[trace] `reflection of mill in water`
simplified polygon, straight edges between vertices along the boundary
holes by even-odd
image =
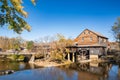
[[[105,63],[78,63],[77,65],[77,69],[80,71],[85,71],[96,74],[105,76],[106,77],[107,77],[110,69],[111,69],[112,65],[113,64]]]

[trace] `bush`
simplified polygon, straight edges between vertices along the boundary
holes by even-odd
[[[52,61],[63,62],[65,59],[63,55],[63,53],[56,51],[55,51],[51,53],[50,56],[50,57]]]
[[[11,59],[15,61],[18,57],[18,55],[14,54],[10,56],[10,60]]]
[[[22,55],[12,54],[14,55],[10,55],[9,58],[14,61],[23,61],[25,57]]]
[[[19,55],[18,59],[20,60],[24,60],[25,57],[23,55]]]

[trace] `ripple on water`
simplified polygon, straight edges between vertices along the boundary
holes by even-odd
[[[62,70],[58,68],[54,67],[49,67],[51,68],[44,68],[29,70],[19,71],[14,73],[10,75],[1,76],[0,79],[1,80],[77,80],[77,72],[73,71],[75,72],[70,75],[67,75],[66,72],[65,72]]]

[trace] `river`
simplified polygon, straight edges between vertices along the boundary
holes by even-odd
[[[77,63],[69,65],[62,66],[58,67],[49,67],[45,68],[36,66],[35,65],[21,62],[6,62],[2,61],[1,63],[0,61],[0,70],[9,70],[11,69],[16,71],[12,74],[6,75],[0,75],[0,80],[120,80],[120,69],[118,64],[108,63]]]

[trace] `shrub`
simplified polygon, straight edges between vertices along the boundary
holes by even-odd
[[[14,61],[21,61],[22,60],[23,61],[25,57],[23,55],[13,54],[14,55],[10,55],[9,58]]]
[[[25,57],[23,55],[19,55],[18,59],[20,60],[24,60]]]
[[[51,60],[53,61],[57,61],[61,62],[65,60],[63,55],[64,54],[58,51],[53,51],[50,56]]]
[[[18,57],[18,55],[14,54],[10,56],[11,59],[15,61]]]

